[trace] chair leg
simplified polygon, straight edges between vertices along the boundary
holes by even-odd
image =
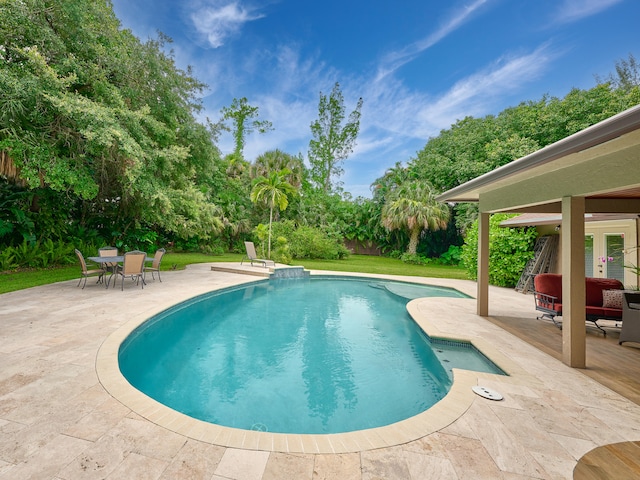
[[[548,313],[544,313],[541,315],[536,317],[536,319],[541,320],[545,318],[547,318],[551,320],[554,324],[556,326],[561,329],[562,329],[562,324],[556,321],[555,317],[557,316]]]
[[[603,332],[603,336],[605,336],[606,338],[607,333],[597,322],[597,320],[592,320],[592,322],[599,330]]]

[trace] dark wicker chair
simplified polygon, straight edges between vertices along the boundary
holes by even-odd
[[[620,346],[623,342],[633,342],[640,343],[640,292],[624,292],[622,324],[619,341]]]

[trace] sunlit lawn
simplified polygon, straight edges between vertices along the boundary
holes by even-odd
[[[352,272],[431,277],[461,279],[467,278],[465,269],[454,266],[432,265],[410,265],[393,258],[359,255],[352,255],[345,260],[297,260],[292,263],[303,266],[308,269],[321,270],[346,271]],[[0,273],[0,294],[56,282],[80,278],[80,265],[72,265],[58,268]],[[242,254],[207,255],[194,253],[167,253],[162,260],[161,270],[184,269],[187,264],[215,262],[241,262]]]

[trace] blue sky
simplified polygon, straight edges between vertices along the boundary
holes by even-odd
[[[370,196],[370,184],[398,161],[405,164],[434,136],[465,116],[483,117],[528,100],[538,100],[545,94],[562,98],[574,87],[587,90],[595,85],[595,76],[605,77],[615,70],[615,63],[631,54],[640,60],[640,37],[637,23],[640,16],[639,0],[320,0],[112,0],[114,9],[124,28],[128,28],[143,41],[161,31],[175,40],[171,46],[178,67],[192,66],[196,77],[210,86],[204,95],[202,119],[219,120],[221,107],[229,106],[234,98],[247,97],[250,104],[259,107],[260,119],[272,121],[275,130],[262,135],[256,133],[248,137],[244,157],[250,161],[263,152],[276,148],[306,157],[310,138],[310,124],[317,118],[319,93],[329,94],[335,82],[340,82],[348,115],[362,96],[363,101],[360,133],[352,156],[344,162],[343,189],[355,196]],[[233,151],[230,135],[225,135],[219,145],[224,155]]]

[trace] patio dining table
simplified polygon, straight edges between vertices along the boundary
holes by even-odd
[[[124,255],[119,255],[117,256],[95,256],[87,257],[87,259],[95,263],[98,263],[102,265],[111,263],[120,264],[124,262]],[[110,277],[105,283],[105,288],[109,287],[110,280],[114,273],[112,270]],[[145,263],[149,262],[153,262],[154,257],[145,256]],[[114,285],[115,287],[115,280]]]

